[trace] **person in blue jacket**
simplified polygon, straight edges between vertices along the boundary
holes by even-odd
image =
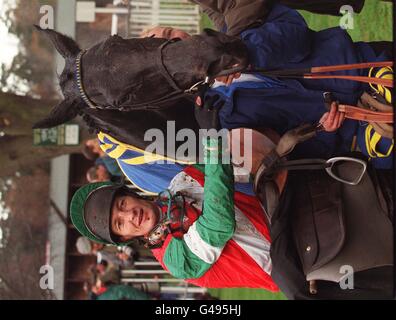
[[[330,91],[332,99],[345,104],[356,105],[363,92],[370,89],[368,84],[348,80],[332,79],[313,80],[286,78],[271,78],[257,74],[241,77],[231,77],[232,82],[226,79],[228,86],[220,85],[212,87],[205,95],[205,100],[209,100],[215,105],[223,105],[219,115],[222,127],[229,129],[244,127],[256,128],[263,127],[272,129],[281,135],[303,123],[319,124],[328,111],[328,106],[325,102],[324,94]],[[244,30],[239,36],[248,48],[252,68],[263,68],[269,70],[311,68],[309,67],[380,61],[389,59],[385,52],[363,42],[354,43],[346,31],[338,27],[327,29],[317,32],[311,30],[301,15],[295,10],[275,3],[262,25]],[[298,146],[291,155],[293,158],[320,157],[326,158],[350,152],[356,136],[364,134],[360,126],[365,125],[353,120],[346,120],[332,132],[320,131],[316,138],[307,141]],[[367,76],[367,69],[357,69],[337,73],[356,76]],[[379,167],[386,168],[392,165],[392,155],[375,162]],[[144,35],[164,37],[164,28],[156,28]],[[365,153],[364,139],[357,137],[360,149]],[[384,139],[385,144],[394,143],[389,139]]]
[[[266,127],[276,130],[280,135],[304,122],[313,124],[318,123],[327,110],[324,97],[324,92],[331,92],[332,98],[344,104],[356,105],[363,92],[370,89],[368,84],[348,80],[332,79],[310,80],[306,79],[276,78],[270,78],[257,75],[255,82],[235,82],[228,87],[222,86],[208,92],[208,97],[218,93],[225,104],[220,112],[222,127],[230,129],[248,125],[252,127]],[[303,18],[296,10],[278,4],[273,7],[266,20],[260,27],[248,29],[241,33],[241,38],[248,48],[252,67],[270,70],[310,68],[316,66],[348,64],[364,62],[383,61],[389,59],[384,52],[376,52],[369,44],[362,42],[354,43],[346,31],[338,27],[316,32],[309,29]],[[312,139],[298,146],[294,152],[293,157],[328,157],[349,152],[355,135],[361,132],[359,122],[352,120],[345,120],[342,126],[336,131],[331,133],[325,132],[319,133],[316,139]],[[356,69],[339,73],[356,76],[367,76],[368,71],[364,69]],[[392,159],[388,157],[382,161],[387,163],[385,167],[391,165]]]

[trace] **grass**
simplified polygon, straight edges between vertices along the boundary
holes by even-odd
[[[286,300],[286,297],[281,293],[274,293],[264,290],[260,289],[240,288],[233,288],[231,289],[210,289],[208,290],[211,295],[220,299],[221,300]]]
[[[392,4],[388,2],[376,1],[369,1],[365,0],[365,5],[361,13],[353,15],[354,24],[353,29],[348,30],[348,32],[354,41],[375,41],[386,40],[390,41],[393,39],[392,12]],[[310,28],[316,31],[332,27],[339,26],[340,21],[340,17],[313,14],[302,10],[301,12]]]
[[[209,17],[205,14],[202,14],[201,17],[201,29],[207,28],[211,28],[214,29],[214,26],[212,22]]]
[[[385,40],[392,41],[393,37],[392,26],[392,4],[384,2],[371,0],[365,2],[365,6],[361,13],[354,16],[354,28],[348,31],[354,41],[378,41]],[[242,288],[236,289],[209,289],[210,294],[222,300],[286,300],[285,296],[281,293],[272,293],[265,290]],[[310,28],[317,31],[332,27],[338,26],[340,21],[340,17],[313,14],[305,11],[301,11]],[[202,23],[203,27],[213,27],[207,16],[203,14]]]
[[[366,1],[362,13],[354,15],[354,28],[348,31],[354,41],[377,41],[386,40],[391,41],[393,38],[392,11],[392,4],[388,2],[376,1]],[[305,11],[300,11],[310,28],[316,31],[322,30],[327,28],[339,26],[340,20],[341,17],[313,14]],[[203,14],[201,24],[203,28],[213,28],[213,25],[207,15]]]

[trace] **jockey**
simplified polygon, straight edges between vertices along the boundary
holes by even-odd
[[[278,292],[278,288],[271,277],[270,238],[264,213],[257,198],[234,191],[233,169],[230,164],[221,163],[222,149],[221,144],[226,142],[209,134],[204,138],[205,164],[203,171],[189,166],[175,176],[168,188],[155,199],[141,197],[123,185],[117,185],[107,182],[86,185],[78,190],[73,197],[70,208],[72,222],[81,234],[96,242],[117,245],[125,245],[138,238],[144,241],[164,268],[176,277],[184,279],[193,284],[210,288],[240,287],[261,288]],[[196,110],[196,118],[202,130],[219,129],[218,111],[206,107]],[[279,187],[282,188],[282,183],[279,179]]]
[[[163,267],[175,276],[193,284],[209,288],[246,287],[278,291],[279,286],[288,297],[294,299],[323,299],[348,297],[363,298],[389,297],[391,273],[388,264],[381,274],[367,281],[367,273],[355,275],[356,290],[342,290],[337,282],[319,279],[318,291],[308,291],[307,279],[293,250],[292,233],[289,225],[290,217],[304,201],[308,204],[302,213],[306,216],[318,218],[322,227],[328,228],[328,216],[322,216],[325,209],[338,222],[341,203],[336,200],[344,195],[325,179],[314,179],[312,190],[307,193],[307,188],[302,188],[297,202],[293,201],[294,191],[306,185],[303,178],[306,172],[286,182],[287,172],[277,170],[269,176],[260,174],[260,168],[271,168],[277,155],[285,155],[295,144],[313,135],[301,126],[297,132],[283,136],[276,147],[273,143],[251,171],[258,178],[257,198],[234,192],[232,166],[220,161],[224,141],[211,134],[210,129],[219,129],[218,110],[206,106],[195,110],[197,122],[207,133],[203,141],[206,153],[204,172],[189,166],[176,176],[167,190],[154,199],[150,197],[142,197],[123,185],[117,185],[109,182],[92,184],[80,188],[74,195],[70,206],[71,220],[79,232],[93,241],[113,245],[125,245],[137,238],[146,243]],[[315,240],[304,237],[301,255],[311,252],[311,247],[304,246]],[[382,213],[379,202],[367,200],[370,204]],[[385,228],[390,240],[392,231],[390,221]],[[333,244],[335,233],[329,232],[326,238]],[[278,197],[272,191],[279,190],[279,207],[274,201]],[[315,260],[308,256],[309,264],[316,260],[316,253]],[[364,240],[361,247],[367,248]],[[329,201],[322,200],[329,195]],[[301,179],[304,183],[295,183]],[[267,222],[271,220],[271,229]],[[392,249],[388,258],[392,257]],[[308,233],[315,229],[308,229]]]

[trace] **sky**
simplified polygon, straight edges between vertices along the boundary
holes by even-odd
[[[13,35],[8,33],[8,28],[4,23],[0,21],[0,41],[1,45],[0,56],[0,65],[4,63],[7,67],[12,63],[13,57],[17,54],[18,50],[17,45],[18,47],[18,41],[17,37]],[[2,193],[0,190],[0,220],[7,220],[9,213],[9,209],[5,205],[2,198]],[[9,5],[16,2],[13,0],[0,0],[0,14],[3,18],[5,10]],[[2,247],[3,231],[0,226],[0,248]]]
[[[10,212],[10,209],[5,205],[3,197],[3,193],[0,189],[0,224],[2,220],[7,220],[9,216]],[[0,250],[3,246],[3,236],[4,238],[3,231],[1,225],[0,226]],[[8,182],[11,183],[11,179],[8,179]]]
[[[19,39],[15,35],[8,33],[8,28],[4,22],[0,21],[0,42],[1,46],[0,55],[0,65],[10,66],[14,57],[18,54],[18,49]],[[6,92],[10,90],[10,87],[13,87],[13,93],[24,95],[29,89],[27,82],[19,78],[12,74],[7,80],[7,84],[5,88],[0,88],[0,89]],[[17,0],[0,0],[0,16],[4,17],[6,9],[15,4]],[[0,76],[1,74],[1,68],[0,70]]]
[[[2,22],[0,22],[0,41],[1,45],[0,56],[0,64],[10,65],[14,56],[17,54],[18,50],[17,46],[18,44],[18,38],[13,35],[8,33],[8,29],[6,25]],[[15,0],[0,0],[0,15],[4,18],[4,13],[7,8],[15,2]]]

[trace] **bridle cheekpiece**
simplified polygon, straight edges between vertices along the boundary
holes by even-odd
[[[91,101],[85,91],[82,80],[82,59],[83,55],[88,51],[86,50],[81,50],[77,56],[76,59],[76,80],[80,95],[84,102],[92,109],[103,109],[103,108],[96,105]]]

